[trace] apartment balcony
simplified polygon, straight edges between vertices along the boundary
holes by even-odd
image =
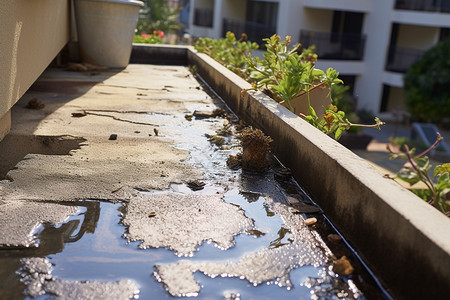
[[[213,27],[213,18],[214,12],[212,8],[195,8],[194,13],[194,25],[204,27]]]
[[[397,0],[395,3],[395,9],[408,10],[420,11],[437,12],[443,12],[450,13],[450,1],[446,0]]]
[[[308,31],[301,30],[300,41],[305,48],[314,45],[316,48],[316,52],[320,59],[341,60],[362,60],[364,55],[364,51],[366,36],[361,34],[320,32]]]
[[[276,26],[272,26],[248,21],[224,18],[223,21],[223,36],[225,36],[226,32],[230,31],[234,33],[238,39],[242,33],[246,34],[249,41],[255,42],[259,44],[263,44],[262,39],[270,37],[276,33]]]
[[[411,65],[422,57],[424,50],[422,50],[411,48],[402,47],[394,46],[389,47],[389,52],[388,59],[386,65],[386,70],[391,72],[404,73],[408,70]]]

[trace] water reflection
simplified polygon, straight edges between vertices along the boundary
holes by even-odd
[[[283,240],[286,236],[287,235],[289,236],[291,232],[290,229],[289,229],[285,227],[281,227],[279,231],[278,232],[278,238],[270,242],[269,248],[277,248],[281,246],[286,245],[293,242],[292,238],[287,238],[287,241],[289,242],[283,242]]]
[[[24,297],[23,292],[25,285],[19,281],[21,277],[15,272],[22,267],[20,259],[27,257],[45,257],[49,255],[62,252],[66,243],[73,243],[78,241],[87,233],[94,234],[100,214],[100,203],[92,201],[85,201],[68,204],[60,204],[63,205],[78,206],[81,212],[73,217],[69,221],[56,226],[46,223],[41,225],[37,234],[39,247],[17,248],[0,248],[0,299],[21,299]]]

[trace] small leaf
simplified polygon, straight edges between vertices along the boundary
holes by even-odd
[[[422,157],[416,158],[414,160],[417,165],[418,169],[423,172],[427,172],[430,168],[431,167],[429,163],[429,158],[425,156],[426,157]]]
[[[444,195],[450,191],[450,173],[446,172],[447,173],[442,174],[439,178],[436,185],[435,186],[436,190],[443,195]]]
[[[450,173],[450,163],[444,163],[444,164],[436,166],[434,170],[433,176],[435,177],[442,174],[446,172]]]
[[[310,104],[309,107],[309,111],[310,115],[314,117],[315,119],[319,119],[318,118],[314,109]]]
[[[344,131],[345,130],[341,127],[340,127],[336,130],[335,135],[335,140],[339,140],[342,135]]]
[[[415,184],[420,181],[418,174],[407,169],[402,169],[397,173],[397,177],[402,180],[410,184],[411,186]]]
[[[324,71],[323,71],[319,69],[314,69],[311,74],[313,76],[314,76],[318,77],[323,76],[325,75]]]

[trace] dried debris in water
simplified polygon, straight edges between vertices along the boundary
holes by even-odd
[[[261,171],[265,169],[268,164],[267,157],[270,150],[270,143],[273,141],[271,137],[265,135],[261,130],[252,128],[253,127],[247,127],[239,134],[238,138],[240,139],[243,150],[242,155],[242,169],[250,171]]]
[[[187,182],[187,186],[192,190],[194,191],[201,190],[204,188],[205,184],[204,182],[197,180],[194,180]]]
[[[339,275],[346,276],[351,275],[354,271],[354,269],[350,262],[347,258],[346,256],[342,256],[339,260],[334,261],[333,266],[333,272],[334,272]]]
[[[241,166],[241,162],[242,156],[241,154],[236,154],[238,155],[229,155],[229,156],[226,163],[227,163],[227,166],[231,169],[237,169]]]
[[[222,146],[225,142],[225,141],[224,137],[217,135],[211,135],[205,134],[205,135],[208,139],[209,142],[217,146]]]

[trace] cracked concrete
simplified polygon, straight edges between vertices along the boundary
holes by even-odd
[[[201,172],[192,168],[185,161],[189,156],[188,151],[173,148],[173,140],[169,137],[180,134],[170,128],[171,125],[184,126],[184,115],[190,112],[186,105],[198,105],[204,107],[213,101],[204,91],[195,88],[199,86],[186,67],[173,67],[137,65],[131,65],[122,72],[103,72],[95,75],[54,70],[47,71],[32,87],[13,109],[14,123],[10,136],[72,136],[84,140],[79,149],[75,148],[66,155],[43,155],[38,151],[29,152],[7,175],[9,180],[0,181],[0,198],[7,200],[21,200],[72,201],[80,199],[98,199],[116,201],[127,201],[136,188],[140,190],[165,189],[172,182],[182,182],[184,178],[200,178]],[[30,110],[25,108],[27,101],[36,97],[45,107],[39,110]],[[73,117],[71,113],[83,111],[87,114],[81,117]],[[22,145],[14,144],[14,147],[28,147],[26,140],[22,139]],[[108,140],[111,134],[117,134],[117,140]],[[52,143],[61,143],[54,140],[48,147],[52,147]],[[157,127],[159,134],[154,134]],[[175,81],[177,86],[172,86]]]

